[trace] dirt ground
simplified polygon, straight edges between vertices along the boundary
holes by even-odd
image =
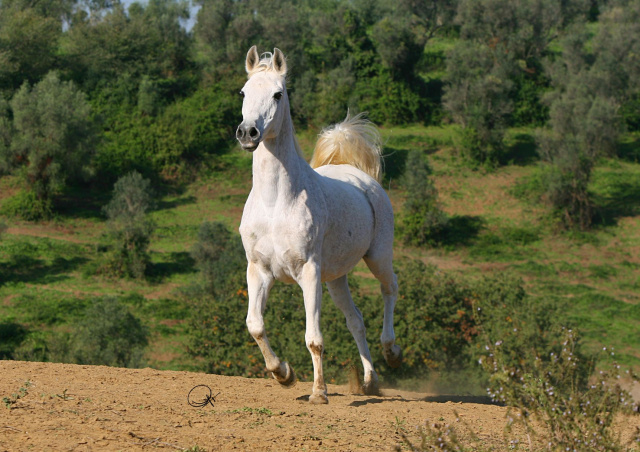
[[[33,450],[148,450],[154,448],[174,450],[325,450],[392,450],[402,442],[401,432],[416,442],[420,439],[416,429],[425,423],[456,424],[455,412],[489,444],[505,444],[502,439],[506,408],[446,396],[432,397],[428,395],[387,389],[382,396],[351,395],[348,387],[329,385],[329,405],[312,405],[306,400],[312,383],[299,382],[291,389],[281,388],[275,381],[148,369],[133,370],[108,367],[10,361],[0,361],[0,397],[9,398],[10,409],[0,405],[0,450],[14,451]],[[197,384],[211,387],[214,406],[193,407],[188,404],[188,394]],[[192,393],[192,402],[204,401],[209,390],[201,386]]]
[[[419,444],[418,429],[426,424],[452,425],[467,438],[469,429],[475,432],[483,447],[505,450],[516,436],[505,439],[504,430],[507,408],[493,405],[484,400],[452,396],[439,396],[386,389],[381,396],[351,395],[348,387],[329,385],[329,405],[311,405],[307,399],[312,383],[299,382],[291,389],[282,388],[274,380],[219,376],[199,373],[162,371],[147,368],[138,370],[65,364],[0,361],[0,397],[4,398],[0,411],[0,451],[91,450],[148,450],[155,449],[205,451],[228,450],[264,451],[311,450],[397,450],[405,435],[415,444]],[[196,385],[207,385],[212,391],[210,403],[201,407],[189,406],[188,394]],[[191,394],[191,402],[207,401],[208,389],[199,386]],[[521,450],[528,450],[526,437],[520,437]]]

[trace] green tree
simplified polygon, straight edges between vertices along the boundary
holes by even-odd
[[[108,231],[105,237],[108,243],[102,247],[105,254],[99,271],[106,274],[117,276],[124,276],[136,278],[143,278],[150,260],[148,254],[148,248],[155,225],[147,216],[147,212],[153,206],[152,196],[149,179],[144,179],[138,172],[132,172],[119,179],[114,185],[112,200],[103,208],[108,218]]]
[[[13,135],[8,159],[4,160],[17,167],[30,196],[38,203],[45,205],[71,181],[86,178],[92,174],[90,164],[96,142],[96,135],[90,115],[90,107],[81,91],[71,82],[61,81],[57,73],[51,71],[43,80],[31,88],[26,82],[15,95],[10,103],[13,115]]]
[[[572,0],[565,2],[550,0],[528,0],[516,2],[505,0],[460,0],[456,21],[460,26],[460,40],[450,54],[447,63],[446,90],[444,103],[454,120],[465,128],[461,149],[473,161],[481,163],[495,163],[500,160],[504,127],[509,124],[543,124],[547,117],[547,110],[540,100],[540,95],[547,89],[549,82],[542,69],[542,61],[550,54],[549,46],[562,32],[567,25],[587,14],[591,3],[585,0]]]
[[[69,0],[45,0],[32,2],[23,0],[5,0],[0,3],[0,92],[4,91],[12,94],[16,90],[25,82],[34,84],[41,80],[49,71],[56,68],[58,44],[63,32],[63,20],[69,18],[73,2]]]
[[[12,122],[10,118],[11,113],[9,104],[5,99],[0,96],[0,174],[7,173],[13,168],[15,156],[11,150]]]
[[[174,83],[165,83],[165,94],[170,98],[186,81],[179,79],[183,74],[190,78],[191,60],[191,37],[181,26],[180,21],[189,17],[187,2],[168,0],[152,0],[145,6],[135,2],[126,10],[124,5],[118,2],[101,9],[88,16],[74,22],[61,43],[61,50],[64,66],[74,80],[87,91],[91,92],[100,86],[114,82],[125,73],[139,82],[145,74],[153,80],[170,80]]]
[[[404,184],[407,194],[401,217],[402,223],[401,232],[404,243],[419,246],[437,243],[445,231],[448,219],[446,214],[441,209],[438,202],[436,189],[431,176],[431,169],[421,152],[413,151],[408,156],[404,178]]]
[[[138,106],[131,104],[114,108],[112,103],[122,96],[121,92],[105,90],[101,92],[102,97],[99,101],[101,108],[109,118],[105,122],[109,129],[105,133],[104,140],[96,155],[96,166],[102,173],[113,177],[134,170],[149,173],[180,176],[184,168],[192,167],[211,156],[225,153],[234,143],[229,139],[240,120],[239,116],[241,104],[239,96],[228,95],[238,86],[230,87],[226,81],[200,88],[190,96],[159,108],[157,98],[151,100],[151,104],[142,100],[148,93],[143,94],[144,81],[137,97]],[[151,113],[152,109],[156,116],[140,114],[143,110]],[[149,95],[162,97],[156,89]]]
[[[461,150],[463,157],[473,164],[485,164],[494,165],[500,162],[504,151],[503,139],[508,117],[514,107],[511,97],[513,86],[511,79],[513,66],[507,54],[497,53],[485,45],[462,40],[449,53],[447,57],[447,71],[445,92],[443,98],[444,105],[455,122],[463,127]]]
[[[602,13],[600,27],[593,38],[586,26],[575,26],[562,42],[563,49],[562,56],[548,66],[554,88],[546,97],[550,110],[550,118],[548,126],[538,131],[539,150],[546,165],[546,198],[563,225],[568,228],[588,229],[592,224],[595,206],[588,189],[593,168],[598,157],[615,155],[618,138],[624,127],[624,119],[620,113],[621,107],[638,93],[640,81],[640,67],[635,56],[640,52],[640,1],[630,2],[627,8],[614,7]]]

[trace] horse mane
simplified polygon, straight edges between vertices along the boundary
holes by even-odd
[[[316,144],[310,164],[313,168],[331,164],[337,165],[344,164],[349,164],[361,170],[380,182],[381,170],[381,140],[379,132],[373,123],[365,118],[363,113],[350,117],[349,112],[344,121],[322,131]]]

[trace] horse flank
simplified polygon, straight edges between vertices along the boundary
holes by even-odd
[[[374,124],[365,118],[362,113],[352,117],[348,114],[344,121],[322,131],[317,142],[310,164],[313,169],[326,165],[332,164],[336,165],[349,164],[363,171],[379,182],[381,173],[381,139],[378,131]]]

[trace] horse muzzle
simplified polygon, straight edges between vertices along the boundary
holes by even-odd
[[[252,152],[257,148],[262,138],[262,135],[258,129],[254,126],[248,126],[244,124],[240,124],[237,129],[236,133],[236,137],[240,144],[243,149],[247,151]]]

